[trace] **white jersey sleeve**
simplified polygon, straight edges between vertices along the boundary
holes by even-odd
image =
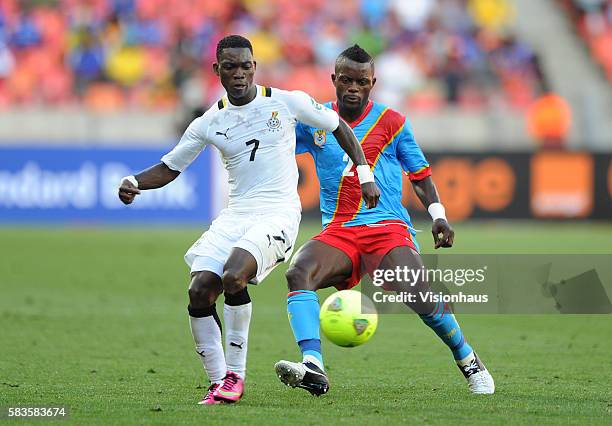
[[[209,142],[208,138],[209,118],[214,106],[203,115],[193,120],[185,131],[177,145],[168,153],[161,158],[161,161],[171,169],[177,171],[182,172],[196,159],[199,154],[206,146]]]
[[[339,117],[337,113],[331,109],[325,107],[318,103],[306,93],[301,91],[280,91],[284,102],[297,120],[305,124],[314,128],[332,132],[338,128],[339,124]]]

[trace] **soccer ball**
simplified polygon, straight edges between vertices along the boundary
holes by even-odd
[[[377,327],[378,317],[376,310],[372,301],[366,296],[357,291],[351,290],[342,290],[329,296],[322,305],[320,311],[320,320],[321,328],[325,336],[334,344],[344,347],[351,347],[358,346],[368,341],[373,335]]]

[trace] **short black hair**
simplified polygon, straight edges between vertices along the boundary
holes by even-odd
[[[336,66],[344,59],[348,59],[360,63],[369,63],[373,64],[373,59],[371,55],[361,47],[357,44],[354,45],[346,49],[337,57],[336,62]]]
[[[248,48],[253,55],[253,50],[251,42],[246,38],[242,36],[238,35],[230,35],[221,39],[218,43],[216,49],[216,57],[218,61],[221,54],[224,49],[229,48]]]

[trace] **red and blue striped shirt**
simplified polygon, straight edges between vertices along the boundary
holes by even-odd
[[[402,171],[406,172],[412,180],[419,180],[431,175],[430,167],[415,139],[409,123],[403,115],[381,104],[370,101],[363,113],[355,122],[349,123],[361,144],[367,160],[373,170],[376,182],[381,191],[381,195],[377,208],[367,209],[361,197],[361,190],[355,167],[340,146],[332,133],[310,127],[300,122],[296,128],[297,143],[296,154],[308,152],[313,156],[320,185],[320,206],[324,228],[331,223],[346,226],[366,225],[386,220],[399,220],[411,226],[410,216],[402,204]],[[337,104],[328,103],[324,106],[337,110]]]

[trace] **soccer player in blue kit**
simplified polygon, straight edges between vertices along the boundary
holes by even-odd
[[[324,230],[299,250],[286,274],[289,289],[288,310],[291,327],[303,355],[302,362],[280,361],[274,366],[279,379],[289,386],[302,388],[317,396],[328,392],[329,384],[322,359],[319,326],[319,304],[316,290],[333,286],[339,289],[349,289],[358,284],[362,276],[375,270],[395,270],[397,266],[420,270],[423,266],[409,216],[402,204],[402,170],[407,173],[420,200],[433,218],[432,232],[436,248],[453,246],[454,232],[448,222],[431,175],[431,169],[415,140],[409,123],[401,113],[369,99],[369,94],[375,83],[373,58],[364,50],[356,45],[339,54],[331,78],[336,89],[337,101],[325,105],[337,112],[349,125],[359,139],[369,165],[355,167],[330,133],[301,123],[296,128],[297,140],[296,153],[308,152],[314,159],[321,189],[320,202]],[[407,303],[450,349],[456,363],[467,380],[470,391],[477,394],[494,394],[494,380],[465,338],[448,304],[422,301],[417,297],[418,302]],[[376,208],[368,209],[363,203],[358,177],[371,170],[382,192]],[[405,292],[407,287],[397,281],[384,283],[387,289]],[[428,282],[421,281],[407,291],[429,291]]]

